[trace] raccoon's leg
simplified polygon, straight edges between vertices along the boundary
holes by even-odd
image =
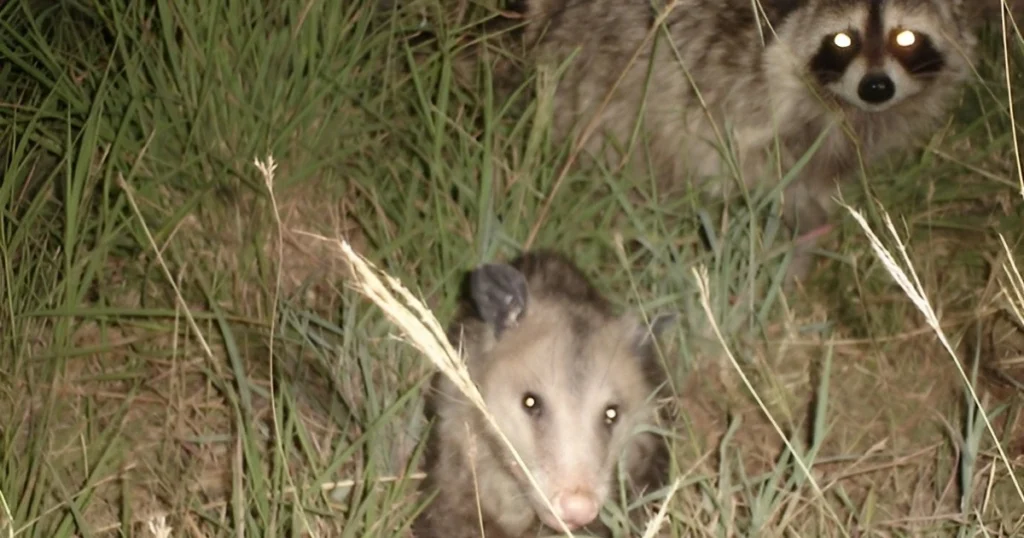
[[[820,237],[829,231],[831,227],[830,222],[831,204],[820,196],[815,196],[805,181],[796,180],[787,187],[784,194],[783,219],[794,237],[791,260],[786,273],[784,286],[790,289],[799,281],[805,280],[809,275],[814,259],[813,251],[819,243]]]

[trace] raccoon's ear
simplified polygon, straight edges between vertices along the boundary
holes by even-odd
[[[1000,24],[1001,20],[1001,11],[1003,7],[1001,0],[954,0],[954,8],[959,16],[965,17],[969,22],[975,25],[994,24]],[[1020,0],[1006,0],[1005,4],[1010,13],[1007,17],[1019,18],[1024,10],[1024,1]]]
[[[497,332],[515,325],[525,312],[528,304],[528,292],[526,278],[518,269],[506,264],[484,264],[470,274],[470,295],[482,319],[496,328]]]
[[[635,350],[639,353],[644,354],[651,350],[654,344],[668,327],[677,323],[679,319],[679,313],[667,313],[659,314],[650,319],[650,323],[645,322],[640,316],[633,315],[634,329],[633,343]]]

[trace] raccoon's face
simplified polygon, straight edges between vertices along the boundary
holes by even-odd
[[[887,110],[931,88],[957,81],[968,73],[969,66],[963,54],[974,49],[973,37],[958,16],[963,0],[821,0],[812,3],[801,13],[797,13],[786,23],[786,32],[795,50],[804,51],[804,69],[821,88],[860,110],[871,112]]]

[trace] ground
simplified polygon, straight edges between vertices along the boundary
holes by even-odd
[[[929,307],[923,309],[896,282],[853,215],[845,212],[825,245],[830,251],[804,289],[783,295],[768,278],[782,269],[774,209],[704,208],[687,199],[655,197],[651,184],[616,173],[565,168],[565,148],[549,138],[542,105],[507,110],[454,85],[446,55],[410,55],[402,38],[422,20],[414,14],[386,21],[373,17],[368,2],[222,2],[216,6],[121,1],[103,4],[9,2],[2,4],[3,156],[0,233],[0,347],[9,360],[0,363],[0,529],[10,536],[405,536],[416,511],[423,386],[434,367],[355,285],[336,240],[342,240],[421,297],[442,323],[451,317],[463,273],[482,261],[507,258],[523,247],[547,246],[567,251],[619,306],[684,314],[665,342],[679,411],[673,478],[680,478],[664,531],[673,536],[1011,536],[1021,533],[1024,496],[1006,466],[1022,477],[1024,429],[1020,416],[1024,347],[1021,282],[1022,186],[1010,111],[1019,116],[1021,41],[1012,33],[1005,65],[998,23],[985,37],[985,54],[949,121],[913,152],[873,166],[865,183],[850,185],[843,197],[898,258],[903,243]],[[694,269],[708,269],[709,305],[724,340],[711,332]],[[422,21],[435,25],[454,17],[423,0]],[[713,229],[717,257],[701,241]]]

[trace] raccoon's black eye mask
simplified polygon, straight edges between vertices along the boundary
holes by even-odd
[[[851,29],[824,36],[818,51],[810,61],[809,70],[816,75],[821,83],[826,84],[833,82],[839,79],[855,56],[859,53],[861,46],[861,39],[859,33]]]
[[[944,55],[936,49],[928,35],[907,29],[894,29],[890,33],[888,46],[892,54],[904,67],[907,71],[915,75],[927,75],[934,74],[941,70],[945,63]]]

